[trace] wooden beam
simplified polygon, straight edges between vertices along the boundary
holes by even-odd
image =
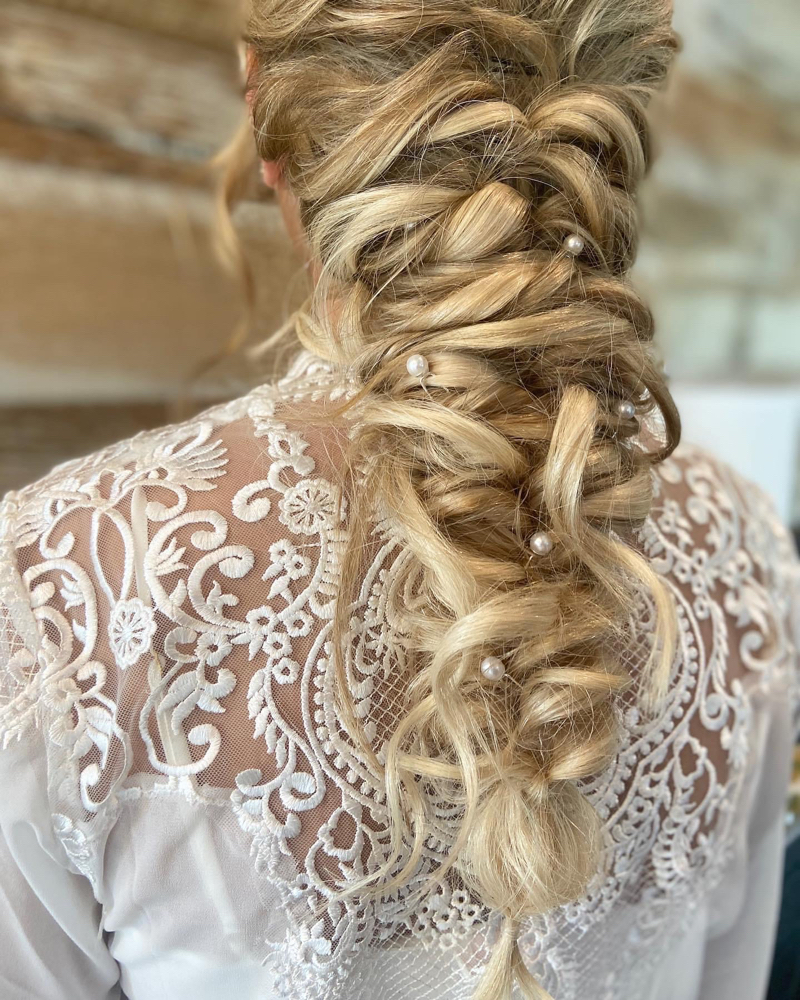
[[[0,157],[15,161],[88,170],[101,173],[127,176],[204,188],[211,188],[213,181],[209,167],[202,162],[184,161],[135,152],[120,148],[108,140],[44,125],[39,125],[0,117]]]
[[[228,49],[240,34],[245,14],[238,8],[236,0],[172,0],[134,3],[129,0],[33,0],[38,4],[60,10],[89,15],[115,23],[194,42],[211,48]]]
[[[162,400],[182,393],[185,379],[199,364],[225,347],[241,316],[241,294],[217,264],[213,251],[213,212],[210,196],[201,190],[173,184],[0,160],[0,275],[0,404],[121,399]],[[240,231],[251,258],[261,295],[256,339],[275,329],[303,294],[302,269],[292,253],[275,203],[245,205],[239,217]],[[211,372],[203,382],[207,393],[251,373],[251,366],[241,356],[233,367]]]
[[[123,149],[104,139],[99,139],[76,132],[18,121],[0,116],[0,159],[62,167],[169,183],[212,190],[216,184],[216,176],[209,161],[185,161],[143,154]],[[259,170],[254,167],[250,183],[243,192],[242,200],[257,202],[274,202],[274,192],[263,184]]]
[[[758,150],[761,155],[796,158],[800,152],[800,120],[796,106],[770,99],[741,80],[729,81],[729,86],[683,71],[677,71],[667,94],[655,103],[655,118],[659,133],[663,133],[665,142],[673,135],[691,144],[693,148],[714,155],[741,150]]]
[[[164,404],[126,404],[120,405],[70,406],[17,406],[0,408],[0,495],[33,482],[63,461],[89,454],[115,441],[127,438],[141,430],[170,422]]]
[[[71,12],[13,0],[6,0],[0,8],[0,113],[20,121],[67,130],[110,142],[127,150],[155,157],[196,160],[208,157],[225,143],[238,126],[243,110],[236,53],[216,51]]]

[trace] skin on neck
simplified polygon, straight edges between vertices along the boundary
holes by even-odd
[[[295,249],[305,264],[309,263],[310,256],[300,216],[300,205],[297,199],[289,189],[280,164],[275,160],[261,160],[261,175],[267,187],[273,190],[283,217],[283,223]],[[255,66],[255,52],[250,48],[240,50],[242,61],[242,69],[246,83]],[[253,110],[253,93],[248,87],[246,98],[251,114]]]
[[[318,282],[321,271],[321,263],[313,257],[309,247],[301,217],[299,201],[287,184],[281,164],[274,160],[262,160],[261,165],[261,173],[264,184],[275,192],[276,200],[279,206],[286,231],[298,256],[305,266],[314,285]],[[254,67],[255,53],[249,48],[243,55],[243,66],[246,80]],[[338,314],[338,304],[333,301],[328,303],[326,311],[332,319]],[[252,92],[248,91],[245,97],[252,114]]]
[[[280,165],[275,161],[262,161],[262,176],[266,185],[274,190],[281,212],[285,228],[297,252],[307,264],[310,258],[309,251],[301,219],[298,199],[291,191],[285,181]]]
[[[280,208],[285,228],[296,251],[306,265],[311,266],[310,254],[301,219],[298,199],[293,194],[286,183],[282,168],[279,162],[273,160],[261,162],[261,172],[264,184],[275,191],[276,199]],[[252,49],[242,50],[242,66],[246,81],[254,68],[255,54]],[[252,92],[248,90],[246,98],[252,114]]]

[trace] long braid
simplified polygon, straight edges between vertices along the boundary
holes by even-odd
[[[250,34],[258,62],[252,82],[259,154],[280,161],[299,200],[311,250],[322,271],[314,294],[297,318],[298,335],[317,352],[349,367],[363,383],[352,459],[368,458],[368,480],[350,517],[355,530],[344,565],[337,626],[340,647],[347,635],[347,610],[359,584],[364,531],[376,495],[401,528],[420,574],[419,597],[406,622],[411,653],[406,706],[386,748],[384,766],[393,837],[389,860],[365,884],[409,881],[432,826],[422,786],[445,787],[464,812],[460,832],[437,876],[454,867],[476,896],[507,919],[478,997],[508,997],[515,977],[529,997],[543,995],[523,966],[514,937],[520,920],[579,896],[598,866],[599,821],[575,783],[599,770],[616,750],[614,698],[627,681],[613,653],[635,591],[649,589],[658,612],[650,690],[664,689],[674,648],[674,612],[666,589],[628,541],[651,511],[651,469],[677,445],[680,424],[663,376],[651,357],[652,315],[627,282],[637,243],[635,193],[650,161],[645,106],[676,48],[667,3],[624,0],[432,0],[256,0]],[[664,446],[648,453],[634,439],[640,425],[620,403],[634,401],[639,420],[657,412],[665,425]],[[507,673],[500,684],[488,683],[477,667],[486,656],[500,657]],[[554,542],[552,552],[535,556],[528,540],[544,530]],[[423,382],[407,372],[407,361],[419,353],[431,369]],[[357,728],[339,656],[339,687],[346,717]],[[563,249],[570,233],[580,237],[578,256]],[[396,864],[408,839],[413,849],[399,873]]]

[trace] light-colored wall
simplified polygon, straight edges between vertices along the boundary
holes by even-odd
[[[644,193],[645,237],[638,274],[655,304],[669,366],[678,377],[694,379],[765,379],[783,381],[800,378],[800,64],[795,53],[800,32],[800,6],[793,0],[767,0],[756,5],[747,0],[676,0],[676,23],[686,42],[672,90],[657,111],[660,158]]]
[[[800,34],[800,6],[793,0],[676,0],[676,23],[686,43],[671,91],[655,110],[661,156],[643,194],[645,237],[636,276],[654,304],[664,353],[684,419],[686,436],[714,449],[771,492],[784,516],[800,524],[800,132],[800,67],[795,44]]]

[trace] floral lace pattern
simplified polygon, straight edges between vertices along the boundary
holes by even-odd
[[[5,645],[0,680],[0,732],[4,746],[41,728],[47,748],[53,828],[71,867],[99,887],[106,841],[122,810],[143,808],[149,794],[180,795],[199,806],[222,799],[250,841],[256,884],[273,886],[281,901],[284,936],[265,933],[263,958],[274,970],[274,995],[301,998],[366,997],[391,967],[389,997],[469,996],[496,921],[458,885],[441,885],[431,894],[417,891],[451,844],[455,819],[446,802],[435,803],[439,826],[426,845],[416,881],[377,903],[333,898],[332,883],[357,879],[386,854],[388,816],[380,776],[342,727],[334,703],[330,637],[341,557],[348,538],[347,490],[337,473],[335,443],[287,414],[340,399],[350,390],[319,360],[304,354],[286,379],[178,425],[146,433],[84,459],[62,464],[40,483],[5,498],[0,514],[0,604]],[[524,927],[520,942],[525,959],[555,997],[603,997],[640,996],[672,933],[687,925],[702,898],[720,880],[736,849],[736,819],[757,739],[753,696],[789,683],[798,702],[791,635],[786,625],[797,588],[796,562],[789,539],[762,496],[698,450],[684,448],[657,472],[657,504],[640,538],[641,548],[675,591],[682,636],[668,703],[656,719],[644,717],[632,699],[619,703],[622,745],[614,764],[584,787],[605,822],[606,862],[584,898]],[[373,525],[373,553],[351,621],[348,672],[357,710],[380,760],[378,717],[398,710],[402,694],[391,687],[404,653],[398,610],[413,597],[397,583],[407,579],[407,553],[390,517]],[[403,968],[403,948],[421,947],[447,987],[418,993]],[[647,651],[650,609],[644,596],[631,617],[630,642],[623,654],[634,672]],[[637,961],[608,967],[609,940],[635,951]]]

